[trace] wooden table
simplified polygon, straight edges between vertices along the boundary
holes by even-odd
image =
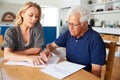
[[[9,65],[5,65],[3,64],[7,61],[3,60],[1,61],[0,62],[0,80],[60,80],[56,78],[44,73],[40,71],[40,68],[31,67],[25,66],[21,66]],[[62,80],[100,80],[99,78],[88,72],[82,69],[65,78]],[[0,55],[2,53],[3,55],[3,52],[0,51]],[[3,58],[3,56],[0,57],[1,58]]]
[[[23,66],[8,65],[4,65],[4,59],[0,65],[0,80],[58,80],[58,79],[51,76],[40,71],[40,68],[31,67]],[[100,80],[99,78],[88,72],[82,69],[65,78],[62,80]]]

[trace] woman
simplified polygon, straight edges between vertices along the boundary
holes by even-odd
[[[39,22],[39,21],[41,17],[41,8],[38,4],[31,2],[26,2],[18,13],[16,17],[16,21],[15,22],[17,27],[12,27],[7,30],[4,37],[4,42],[2,46],[4,49],[4,58],[8,60],[15,61],[27,61],[34,64],[35,65],[41,64],[42,62],[41,58],[39,57],[41,56],[35,56],[35,54],[39,54],[41,50],[42,45],[44,44],[44,40],[43,36],[42,27],[40,23]],[[32,55],[30,54],[34,54],[34,56]]]

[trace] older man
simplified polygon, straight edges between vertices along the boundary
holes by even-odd
[[[87,8],[79,6],[75,7],[74,7],[69,10],[68,15],[67,22],[68,20],[68,26],[69,30],[65,32],[65,33],[61,35],[53,42],[47,45],[46,49],[47,51],[43,51],[43,53],[47,53],[45,54],[47,55],[43,54],[42,55],[47,58],[42,60],[47,61],[49,56],[48,53],[48,51],[54,51],[53,50],[59,47],[65,47],[66,49],[66,59],[71,62],[81,64],[87,66],[84,69],[88,71],[93,73],[95,75],[100,77],[101,72],[101,68],[102,66],[105,62],[106,55],[105,46],[103,41],[99,34],[95,31],[88,27],[88,19],[90,15],[89,10]]]

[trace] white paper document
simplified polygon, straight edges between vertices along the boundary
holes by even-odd
[[[4,64],[9,65],[21,65],[25,66],[38,67],[43,68],[48,66],[52,66],[55,65],[59,60],[61,58],[56,55],[53,55],[50,59],[46,65],[39,65],[35,66],[32,64],[28,62],[19,62],[9,61]]]
[[[83,68],[84,67],[86,66],[78,64],[77,64],[66,61],[62,61],[64,62],[59,63],[54,66],[49,67],[49,66],[45,68],[40,70],[41,71],[50,75],[59,79],[62,79],[75,72]]]

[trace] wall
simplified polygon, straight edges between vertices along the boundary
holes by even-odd
[[[58,9],[54,7],[45,7],[47,8],[42,8],[42,14],[43,12],[42,17],[42,21],[41,22],[43,26],[57,26],[58,24],[58,15],[59,17],[58,13]]]
[[[61,4],[60,8],[61,6],[61,8],[68,7],[75,5],[80,5],[80,0],[61,0],[60,6]]]
[[[25,3],[27,1],[32,1],[37,3],[41,5],[39,6],[46,7],[51,7],[55,8],[53,9],[58,11],[55,11],[49,10],[44,12],[49,13],[49,15],[46,15],[44,21],[43,19],[41,23],[45,26],[50,26],[51,23],[53,27],[54,26],[57,26],[57,36],[59,36],[60,32],[60,25],[59,27],[60,23],[60,18],[59,20],[60,16],[59,16],[61,12],[60,9],[61,8],[70,7],[70,6],[86,4],[86,1],[88,0],[58,0],[60,1],[56,0],[18,0],[20,1],[12,0],[0,0],[0,9],[1,7],[0,12],[0,18],[2,14],[6,11],[11,10],[16,13],[19,9],[21,6],[21,4]],[[8,24],[12,25],[12,23],[0,23],[1,24]],[[54,15],[55,12],[56,15]],[[54,22],[49,22],[52,21]]]
[[[56,7],[54,6],[58,6],[60,5],[58,4],[62,2],[59,0],[60,1],[56,0],[0,0],[0,2],[4,2],[13,3],[17,3],[22,4],[26,2],[26,1],[30,1],[35,2],[41,5],[42,6],[51,6]]]
[[[58,25],[57,21],[58,23],[58,9],[55,7],[42,7],[42,18],[41,22],[43,26],[57,26]],[[8,3],[0,3],[0,9],[1,7],[0,12],[0,19],[2,17],[5,12],[9,12],[8,11],[13,13],[16,14],[22,5],[22,4]],[[14,23],[12,22],[3,22],[0,20],[0,25],[14,25]]]
[[[10,11],[8,12],[12,12],[16,14],[21,6],[21,4],[8,3],[6,3],[0,2],[0,18],[3,18],[2,17],[4,13]],[[13,23],[4,23],[2,22],[1,24],[1,19],[0,20],[0,25],[8,24],[13,25]],[[12,6],[11,7],[11,5],[12,5]]]
[[[50,6],[60,8],[66,7],[74,5],[80,5],[84,4],[82,5],[86,4],[86,1],[88,0],[18,0],[20,1],[14,0],[0,0],[0,2],[4,2],[15,3],[23,4],[24,3],[27,1],[32,1],[37,3],[41,5],[42,6]]]

